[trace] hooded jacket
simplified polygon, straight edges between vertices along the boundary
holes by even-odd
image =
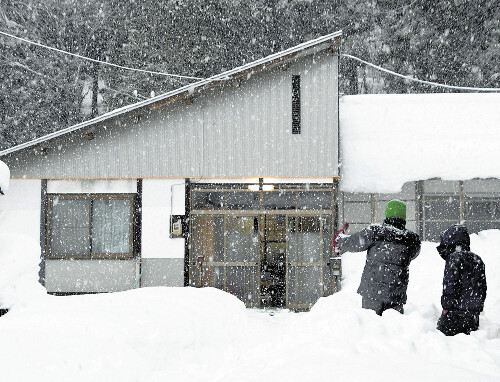
[[[470,238],[465,226],[457,225],[453,225],[441,234],[441,241],[437,249],[442,258],[446,261],[443,280],[443,290],[441,300],[441,304],[443,309],[451,311],[460,311],[475,314],[479,314],[483,309],[487,288],[485,272],[485,266],[481,258],[477,255],[470,251]]]
[[[417,257],[420,251],[420,240],[417,234],[405,228],[405,220],[398,218],[386,218],[383,225],[372,225],[353,235],[338,237],[337,242],[339,253],[367,251],[367,257],[360,284],[357,292],[364,297],[388,303],[400,305],[406,303],[407,297],[406,292],[409,279],[409,265],[412,260]]]

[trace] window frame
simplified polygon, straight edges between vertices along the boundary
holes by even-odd
[[[89,193],[87,194],[47,194],[46,227],[45,254],[47,259],[63,259],[86,260],[102,260],[131,259],[136,256],[135,242],[137,219],[137,194],[95,194]],[[52,253],[50,244],[52,231],[51,222],[52,207],[55,199],[74,200],[89,200],[89,214],[88,231],[89,249],[88,254],[84,255],[78,254],[56,254]],[[129,252],[123,253],[92,253],[92,224],[93,220],[92,211],[92,206],[95,200],[130,200],[129,224],[130,228],[129,235]]]

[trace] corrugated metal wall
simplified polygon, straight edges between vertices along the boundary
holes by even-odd
[[[337,176],[338,141],[338,58],[332,51],[324,51],[291,63],[287,68],[276,68],[260,72],[236,82],[216,87],[194,97],[191,106],[179,101],[150,112],[137,119],[132,115],[110,122],[108,126],[96,130],[92,141],[81,135],[51,143],[43,156],[34,154],[32,149],[2,158],[9,165],[13,178],[105,178],[122,177],[126,178],[159,177],[278,177],[315,176],[328,177]],[[301,75],[302,133],[294,136],[291,131],[291,89],[292,75]]]

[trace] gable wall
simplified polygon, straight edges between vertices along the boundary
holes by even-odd
[[[33,148],[1,158],[9,165],[13,178],[136,178],[159,177],[289,177],[314,176],[329,177],[337,175],[338,99],[338,58],[329,50],[295,61],[287,69],[277,68],[256,73],[241,80],[236,87],[229,83],[195,95],[191,106],[180,101],[143,114],[138,120],[131,115],[108,123],[105,128],[95,129],[93,140],[88,140],[81,134],[49,143],[45,155],[35,155]],[[301,74],[302,130],[300,135],[291,134],[291,76]]]

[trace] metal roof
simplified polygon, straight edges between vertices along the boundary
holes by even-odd
[[[268,56],[247,64],[213,76],[184,86],[158,96],[119,108],[94,118],[32,140],[12,147],[6,150],[0,151],[0,157],[37,145],[110,119],[129,112],[135,110],[148,106],[155,108],[174,100],[185,98],[192,94],[217,85],[222,82],[233,79],[259,71],[271,66],[307,53],[312,49],[316,48],[317,51],[325,49],[333,43],[335,39],[342,35],[342,30],[311,40],[288,49]]]

